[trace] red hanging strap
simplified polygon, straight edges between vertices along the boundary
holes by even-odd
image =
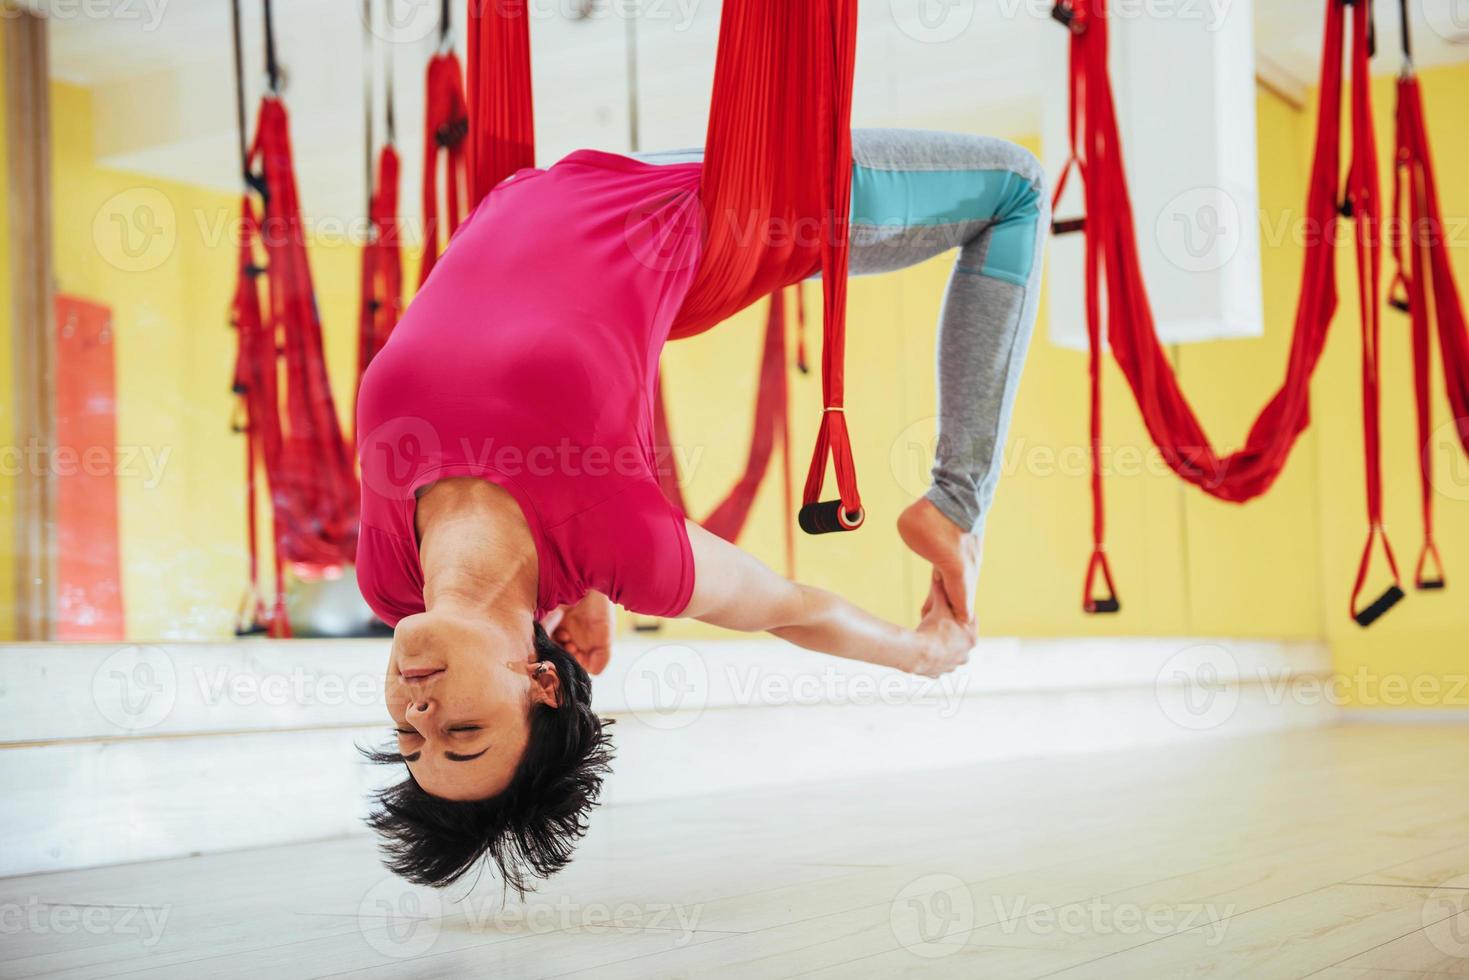
[[[1358,272],[1358,292],[1361,325],[1363,428],[1366,504],[1369,533],[1360,561],[1349,607],[1350,614],[1360,626],[1367,627],[1404,597],[1399,572],[1383,520],[1381,462],[1380,392],[1381,242],[1382,212],[1375,137],[1370,98],[1370,67],[1372,35],[1371,5],[1365,2],[1353,4],[1352,42],[1349,51],[1352,74],[1352,158],[1348,175],[1347,200],[1356,231],[1354,238]],[[1358,606],[1370,569],[1374,540],[1380,540],[1392,581],[1388,588],[1366,606]]]
[[[1415,586],[1422,591],[1444,589],[1446,576],[1434,533],[1433,433],[1430,395],[1433,328],[1436,323],[1446,391],[1456,422],[1455,430],[1464,452],[1469,453],[1469,338],[1461,301],[1448,256],[1423,112],[1420,88],[1409,62],[1397,84],[1397,141],[1393,239],[1396,268],[1392,305],[1410,314],[1414,369],[1423,543],[1414,571]]]

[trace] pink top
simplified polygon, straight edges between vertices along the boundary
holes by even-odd
[[[582,149],[546,170],[524,169],[495,188],[462,227],[362,380],[357,419],[362,480],[361,532],[356,563],[359,588],[375,612],[390,625],[425,608],[414,517],[417,490],[445,477],[473,475],[501,486],[517,500],[536,542],[539,561],[538,617],[595,589],[633,612],[675,616],[687,606],[695,573],[683,514],[663,497],[656,480],[651,406],[661,348],[696,271],[699,253],[698,163],[656,166],[601,152]]]

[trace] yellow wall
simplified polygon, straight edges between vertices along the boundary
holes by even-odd
[[[1159,470],[1123,379],[1109,363],[1105,377],[1106,441],[1116,463],[1107,484],[1109,539],[1125,613],[1096,619],[1079,612],[1081,579],[1088,550],[1085,355],[1046,343],[1045,307],[1020,390],[1005,473],[990,524],[979,607],[983,632],[992,635],[1132,634],[1326,637],[1344,670],[1446,670],[1466,621],[1454,592],[1414,598],[1368,633],[1346,620],[1345,601],[1363,529],[1356,341],[1348,264],[1343,263],[1343,306],[1313,390],[1315,419],[1271,494],[1245,507],[1216,502]],[[120,441],[171,452],[162,483],[154,489],[124,478],[120,497],[130,636],[225,636],[243,578],[242,446],[228,430],[233,337],[224,320],[233,278],[233,239],[210,234],[236,213],[233,197],[100,169],[91,160],[89,97],[84,90],[55,87],[58,269],[61,290],[110,303],[116,315]],[[926,588],[926,571],[900,547],[891,520],[924,485],[923,445],[932,441],[934,329],[950,260],[940,259],[894,276],[852,281],[848,408],[870,520],[861,534],[797,538],[799,576],[829,585],[893,619],[912,620]],[[1172,354],[1188,394],[1220,447],[1235,447],[1283,373],[1299,280],[1301,249],[1289,233],[1304,199],[1313,117],[1263,95],[1259,104],[1266,337],[1177,348]],[[753,400],[761,311],[751,310],[729,327],[671,347],[664,360],[676,435],[694,464],[687,489],[694,515],[703,514],[732,482],[743,460]],[[1385,360],[1388,516],[1402,560],[1412,561],[1417,539],[1407,338],[1399,320],[1389,318]],[[357,254],[351,247],[321,246],[312,253],[335,390],[349,393],[355,333]],[[1456,115],[1469,96],[1469,66],[1426,73],[1424,82],[1448,215],[1467,213],[1469,182],[1452,179],[1450,162],[1469,157],[1469,139]],[[155,205],[176,243],[141,263],[114,254],[97,216],[133,215],[141,202]],[[746,544],[779,568],[783,552],[781,496],[771,482],[756,504]],[[793,378],[793,445],[799,486],[820,412],[819,377]],[[1461,461],[1455,500],[1440,499],[1441,537],[1454,563],[1469,520]],[[1386,81],[1378,92],[1382,138],[1390,141],[1391,95]],[[669,636],[703,632],[697,624],[675,624]],[[1456,253],[1461,280],[1469,285],[1469,261]],[[979,118],[950,124],[983,131]]]

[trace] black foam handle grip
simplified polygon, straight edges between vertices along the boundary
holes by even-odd
[[[1409,300],[1399,297],[1390,297],[1388,302],[1390,306],[1404,313],[1411,313],[1411,306]]]
[[[1445,580],[1441,578],[1435,579],[1421,580],[1416,583],[1416,588],[1421,591],[1445,590],[1446,586]]]
[[[1054,236],[1084,232],[1086,227],[1086,217],[1068,219],[1060,219],[1053,221],[1052,234]]]
[[[263,635],[268,633],[268,628],[264,625],[258,622],[246,627],[237,627],[234,635],[238,638],[253,636]]]
[[[264,201],[269,201],[270,197],[270,191],[269,186],[264,175],[253,171],[247,170],[244,176],[245,183],[258,194]]]
[[[798,513],[798,523],[803,531],[813,535],[854,530],[862,524],[865,518],[864,512],[860,509],[854,514],[844,511],[841,499],[805,504]]]
[[[1399,585],[1394,584],[1368,606],[1353,615],[1358,625],[1362,627],[1368,627],[1404,598],[1405,594]]]
[[[1114,614],[1120,612],[1120,600],[1114,597],[1102,599],[1089,599],[1086,604],[1085,611],[1090,614]]]
[[[1072,31],[1077,30],[1075,10],[1066,0],[1059,0],[1053,6],[1051,12],[1051,18]]]

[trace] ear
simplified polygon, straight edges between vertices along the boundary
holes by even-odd
[[[533,703],[541,704],[554,708],[559,708],[561,700],[561,681],[555,665],[547,661],[541,661],[532,667],[530,675],[531,687],[531,696]]]

